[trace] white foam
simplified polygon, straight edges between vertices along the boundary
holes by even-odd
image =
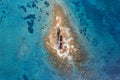
[[[50,43],[47,42],[48,45],[52,47],[52,48],[56,50],[58,56],[64,58],[62,59],[66,58],[69,59],[67,60],[71,62],[73,60],[72,57],[71,55],[70,57],[70,48],[73,48],[71,49],[76,50],[74,47],[74,45],[70,45],[69,42],[74,39],[72,37],[71,38],[69,33],[70,29],[71,28],[64,28],[60,25],[61,23],[61,17],[57,16],[56,17],[57,22],[56,25],[57,29],[59,27],[63,30],[64,30],[67,35],[67,37],[65,38],[63,38],[63,43],[64,41],[63,48],[67,47],[66,48],[68,49],[64,52],[61,52],[59,48],[58,50],[58,45],[51,45],[52,43],[52,37],[51,39],[52,35],[49,36],[50,40]]]

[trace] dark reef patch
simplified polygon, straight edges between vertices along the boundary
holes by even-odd
[[[46,7],[50,6],[49,2],[45,1],[44,4]]]
[[[30,8],[31,8],[30,4],[28,3],[27,2],[27,7]]]
[[[37,8],[38,10],[38,8],[35,2],[32,2],[32,8]]]
[[[29,34],[30,32],[32,34],[34,31],[33,27],[34,23],[34,19],[36,19],[35,14],[28,14],[27,16],[22,19],[26,20],[30,20],[28,21],[27,21]]]
[[[27,13],[27,8],[26,10],[25,6],[20,6],[19,8],[23,9],[25,13],[26,11]]]
[[[46,12],[46,15],[49,16],[49,14],[50,13]]]
[[[27,21],[28,27],[28,29],[29,33],[33,33],[34,29],[33,30],[34,20],[30,20],[32,21]]]
[[[83,28],[79,29],[79,32],[84,35],[86,35],[87,28],[85,27],[81,27]]]
[[[33,8],[38,9],[38,7],[36,3],[38,3],[38,1],[36,0],[34,1],[33,1],[29,3],[28,3],[25,5],[29,8]]]
[[[36,19],[35,14],[30,14],[25,17],[24,16],[25,21],[27,19]]]
[[[23,74],[23,80],[29,80],[26,74]]]
[[[83,26],[88,26],[88,25],[87,21],[83,18],[80,18],[80,25]]]
[[[40,12],[42,12],[42,9],[40,7]]]
[[[32,27],[28,27],[28,29],[29,33],[33,33],[33,31],[34,31]]]
[[[2,11],[3,15],[5,12],[6,11]]]

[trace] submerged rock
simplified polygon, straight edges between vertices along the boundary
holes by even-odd
[[[78,41],[78,37],[74,31],[73,28],[70,23],[67,16],[64,11],[62,7],[59,5],[54,5],[53,8],[54,13],[52,14],[54,14],[52,20],[53,18],[53,22],[52,25],[50,29],[50,31],[46,37],[45,38],[45,45],[48,50],[50,54],[50,55],[49,59],[53,66],[59,70],[60,72],[70,74],[74,71],[73,68],[73,66],[76,66],[77,69],[80,69],[80,64],[84,63],[86,60],[86,54],[83,47],[82,47]]]

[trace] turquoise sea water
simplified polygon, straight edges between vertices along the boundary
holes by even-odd
[[[119,44],[120,38],[120,0],[45,0],[0,0],[0,80],[69,80],[66,76],[60,75],[57,71],[50,63],[48,59],[49,54],[44,45],[44,38],[47,33],[49,30],[51,24],[52,10],[51,8],[54,3],[57,3],[61,5],[64,9],[65,10],[70,22],[73,27],[75,32],[78,34],[81,44],[85,46],[85,50],[86,49],[88,54],[88,58],[87,62],[83,65],[84,72],[77,72],[77,71],[73,73],[72,80],[120,80],[120,42]]]

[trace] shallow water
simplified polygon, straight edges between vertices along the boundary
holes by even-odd
[[[75,71],[71,79],[74,80],[120,80],[120,42],[119,44],[120,38],[120,15],[119,17],[120,9],[120,1],[118,0],[55,0],[57,1],[53,0],[19,0],[0,0],[0,80],[68,80],[67,76],[60,75],[56,69],[51,65],[48,59],[49,54],[44,45],[44,38],[47,33],[49,30],[51,24],[52,10],[51,8],[53,3],[57,3],[61,5],[64,9],[65,10],[70,22],[73,26],[74,30],[78,35],[79,36],[78,38],[83,46],[84,46],[88,53],[87,54],[88,58],[86,63],[82,65],[84,70],[84,72],[80,72],[76,70]]]

